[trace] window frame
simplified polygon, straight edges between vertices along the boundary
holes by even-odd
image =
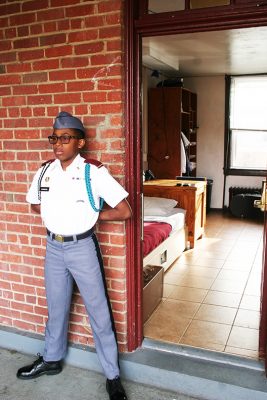
[[[224,158],[224,175],[243,176],[267,176],[267,169],[239,169],[231,167],[231,153],[232,131],[230,128],[230,104],[231,82],[231,78],[234,77],[257,76],[261,75],[265,76],[267,74],[255,74],[251,75],[226,75],[225,78],[225,135]]]

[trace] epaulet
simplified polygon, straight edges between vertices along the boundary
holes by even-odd
[[[46,166],[44,165],[49,164],[55,161],[55,159],[51,159],[49,160],[48,160],[41,164],[41,166]]]
[[[86,163],[95,165],[98,169],[99,168],[103,167],[103,165],[100,161],[93,159],[85,159],[84,162]]]

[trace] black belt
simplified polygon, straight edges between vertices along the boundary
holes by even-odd
[[[79,240],[84,239],[90,236],[94,233],[94,228],[91,228],[91,229],[81,234],[70,236],[65,236],[57,234],[50,232],[47,228],[47,233],[50,237],[50,238],[59,242],[67,242]]]

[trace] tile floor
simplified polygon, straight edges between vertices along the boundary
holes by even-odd
[[[211,211],[207,216],[207,221],[204,238],[198,240],[194,249],[185,251],[179,259],[169,268],[164,277],[164,287],[163,300],[146,323],[144,329],[144,337],[239,355],[251,358],[258,358],[258,345],[260,298],[261,271],[262,267],[262,248],[263,222],[235,218],[220,212]]]

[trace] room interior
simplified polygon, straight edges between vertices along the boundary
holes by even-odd
[[[267,70],[267,55],[264,50],[267,36],[267,28],[263,27],[162,36],[143,38],[142,46],[143,56],[142,84],[143,120],[143,169],[149,168],[148,157],[148,112],[148,91],[165,79],[183,78],[183,87],[197,94],[197,161],[196,176],[212,179],[212,193],[210,201],[211,212],[207,212],[204,231],[194,242],[194,246],[188,246],[185,238],[184,248],[178,257],[164,273],[164,288],[162,300],[144,324],[144,336],[158,340],[236,354],[254,358],[258,358],[257,343],[258,338],[263,219],[239,219],[221,211],[229,207],[229,188],[236,186],[262,187],[263,177],[228,176],[224,181],[223,171],[225,92],[225,75],[264,74]],[[241,337],[249,338],[246,343],[242,343]]]

